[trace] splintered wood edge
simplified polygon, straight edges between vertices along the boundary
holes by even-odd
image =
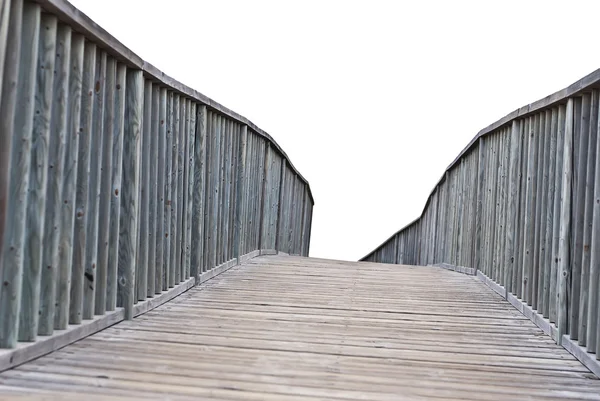
[[[15,349],[0,349],[0,372],[10,369],[55,351],[116,324],[124,320],[124,311],[122,307],[90,320],[85,320],[81,325],[70,325],[64,330],[55,330],[51,336],[39,336],[36,342],[19,342]],[[194,276],[172,288],[144,301],[134,305],[133,312],[134,317],[142,315],[170,301],[191,289],[197,284]],[[275,250],[256,250],[240,256],[240,263],[235,258],[199,275],[198,285],[203,283],[246,261],[262,255],[277,255]]]
[[[510,292],[506,292],[505,288],[494,281],[478,270],[475,274],[471,274],[464,271],[465,268],[444,263],[429,265],[433,267],[438,267],[469,275],[476,275],[480,281],[504,298],[516,309],[550,337],[576,358],[581,363],[600,379],[600,361],[596,359],[596,355],[588,352],[586,348],[581,346],[567,335],[563,335],[561,340],[558,339],[558,328],[546,318]]]

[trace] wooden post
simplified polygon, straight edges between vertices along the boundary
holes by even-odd
[[[144,86],[144,103],[143,129],[141,137],[141,161],[139,201],[139,234],[137,238],[136,288],[136,292],[134,300],[143,300],[147,295],[147,275],[149,260],[149,242],[148,240],[150,220],[151,173],[150,163],[155,164],[157,159],[152,159],[152,130],[153,108],[153,84],[151,80],[146,80]]]
[[[513,120],[511,124],[508,177],[509,186],[508,195],[507,221],[505,234],[506,238],[505,254],[506,268],[504,282],[507,292],[513,291],[512,284],[513,270],[515,266],[515,238],[517,219],[517,211],[518,199],[517,195],[518,181],[518,153],[520,144],[518,140],[519,136],[519,120]]]
[[[106,68],[107,56],[104,51],[98,50],[96,56],[96,63],[93,93],[93,111],[91,131],[92,135],[90,153],[91,158],[89,172],[88,208],[87,215],[86,248],[85,253],[86,259],[83,282],[83,319],[93,319],[95,311],[95,300],[96,272],[98,253],[98,237],[101,177],[103,154],[104,126]]]
[[[526,191],[526,199],[524,219],[524,255],[523,266],[522,289],[522,299],[530,305],[532,300],[531,281],[532,281],[533,265],[534,239],[535,235],[534,229],[535,227],[535,202],[537,178],[537,148],[538,138],[539,116],[530,117],[530,122],[528,134],[528,145]]]
[[[565,134],[566,123],[565,119],[566,115],[566,109],[565,105],[560,105],[558,110],[557,135],[557,149],[555,175],[555,190],[553,202],[553,215],[554,219],[553,224],[552,261],[552,267],[550,284],[550,305],[549,318],[551,322],[557,322],[558,316],[558,304],[559,262],[559,245],[561,217],[561,198],[563,183],[563,162]]]
[[[194,207],[192,219],[191,275],[196,278],[196,284],[199,284],[199,277],[202,270],[203,241],[204,233],[204,212],[205,174],[205,150],[207,131],[207,108],[203,105],[198,105],[196,112],[196,120],[194,152],[194,180],[193,205]]]
[[[178,282],[179,263],[177,259],[177,239],[179,232],[177,223],[178,201],[178,155],[180,124],[180,99],[179,95],[174,95],[172,124],[173,128],[172,133],[171,166],[171,210],[170,233],[170,244],[169,283],[169,287],[174,287]]]
[[[50,151],[48,158],[48,183],[47,187],[43,247],[44,252],[42,267],[40,302],[40,311],[38,335],[49,335],[53,334],[58,270],[59,242],[61,235],[61,211],[63,207],[62,197],[63,175],[67,131],[68,127],[68,105],[71,41],[71,31],[70,27],[60,24],[57,31],[55,53],[55,70],[52,106],[52,112],[49,143]]]
[[[88,218],[88,193],[90,169],[90,147],[92,143],[92,122],[94,103],[93,95],[96,60],[96,45],[86,41],[84,49],[84,59],[82,81],[81,104],[81,112],[79,128],[79,145],[78,154],[75,215],[75,221],[73,237],[73,250],[70,293],[69,324],[80,324],[82,320],[85,265],[86,259],[86,244],[87,234],[86,230]]]
[[[598,134],[599,94],[598,90],[593,90],[591,94],[590,105],[590,117],[589,130],[588,153],[586,168],[584,209],[584,218],[583,216],[584,227],[582,245],[582,253],[580,289],[581,289],[579,316],[579,344],[586,347],[589,337],[596,337],[589,331],[588,317],[590,274],[590,262],[592,243],[592,233],[594,202],[594,191],[595,171]]]
[[[165,243],[165,229],[166,225],[165,212],[166,195],[165,188],[165,174],[167,169],[166,160],[167,149],[166,145],[167,129],[167,88],[161,88],[159,95],[159,119],[160,123],[158,137],[157,182],[157,199],[156,232],[155,234],[156,248],[155,269],[152,275],[149,271],[148,282],[148,291],[147,296],[150,297],[154,294],[160,294],[163,289],[163,282]]]
[[[125,127],[123,145],[123,200],[121,204],[119,245],[118,286],[118,305],[124,308],[125,319],[129,320],[133,318],[134,290],[137,232],[137,223],[139,203],[138,196],[138,188],[140,184],[140,142],[143,118],[143,95],[144,87],[143,72],[139,70],[127,70],[126,93]]]
[[[69,313],[71,278],[71,271],[73,251],[73,235],[75,215],[76,184],[78,165],[78,158],[81,103],[82,77],[84,54],[84,37],[75,33],[71,40],[71,58],[69,86],[68,126],[66,144],[66,151],[62,192],[61,231],[59,250],[59,275],[56,294],[55,329],[66,329],[69,321]]]
[[[108,268],[110,228],[111,186],[113,155],[113,134],[115,126],[115,122],[116,66],[116,62],[113,58],[109,56],[106,62],[106,69],[105,92],[104,99],[105,105],[103,130],[102,134],[103,138],[103,142],[100,193],[99,218],[98,239],[98,252],[95,282],[95,296],[94,307],[96,315],[103,315],[106,310],[107,276]]]
[[[549,163],[550,156],[549,155],[551,140],[551,111],[547,110],[543,114],[545,120],[543,136],[542,136],[544,145],[541,149],[541,158],[540,163],[541,167],[542,183],[540,193],[541,210],[540,214],[539,237],[538,236],[540,253],[538,261],[539,268],[538,277],[537,309],[539,314],[544,314],[544,311],[547,310],[547,304],[545,300],[545,295],[549,290],[549,265],[545,263],[547,251],[546,244],[547,222],[547,213],[549,206],[547,199],[547,195],[549,187],[548,181],[550,168]]]
[[[568,293],[569,281],[571,273],[570,252],[572,244],[571,241],[571,204],[573,173],[573,143],[574,99],[569,97],[567,104],[565,122],[565,130],[563,146],[563,159],[560,220],[559,253],[558,267],[559,277],[559,288],[558,295],[559,299],[557,324],[559,342],[563,335],[569,333],[568,320]]]
[[[15,99],[14,115],[5,115],[6,110],[2,110],[2,118],[14,118],[14,130],[7,133],[13,136],[9,171],[9,192],[0,196],[8,198],[5,221],[7,231],[4,233],[3,244],[0,244],[2,262],[0,272],[2,286],[0,288],[0,348],[15,348],[19,334],[19,320],[22,296],[31,296],[32,287],[39,287],[39,267],[30,265],[34,263],[39,264],[39,250],[34,257],[23,255],[30,250],[26,245],[27,238],[31,238],[32,230],[36,228],[27,218],[31,152],[39,37],[40,11],[39,5],[26,2],[22,10],[22,44],[26,44],[20,51],[19,71],[16,96],[9,95],[8,101]],[[26,325],[30,326],[37,315],[37,310],[33,310],[33,316],[29,314],[36,305],[29,305],[32,299],[24,299]],[[24,335],[35,338],[34,327],[26,327]],[[21,18],[20,4],[13,4],[17,13],[16,18]],[[23,271],[29,274],[34,274],[38,277],[29,277],[23,282]],[[6,70],[10,73],[10,66],[6,66]],[[4,87],[9,89],[12,82]],[[22,283],[27,287],[23,292]],[[41,242],[39,236],[35,243]],[[17,33],[11,29],[11,34]],[[24,262],[30,264],[24,267]]]
[[[14,120],[14,115],[16,107],[17,87],[20,68],[21,35],[23,0],[4,0],[0,7],[1,12],[0,37],[0,70],[3,74],[0,80],[0,195],[0,251],[3,247],[7,218],[9,218],[8,207],[9,194],[11,193],[10,185],[11,165],[11,150],[13,146]],[[13,330],[12,323],[4,319],[4,313],[12,313],[4,310],[0,306],[0,314],[2,318],[0,322],[0,347],[6,347],[8,343],[5,339],[9,331]],[[0,254],[0,274],[2,281],[11,283],[15,272],[6,266],[2,256]],[[17,289],[12,283],[6,289],[0,288],[0,303],[5,306],[5,300],[11,298]]]
[[[587,161],[589,141],[589,125],[591,96],[585,93],[581,98],[575,99],[574,128],[573,135],[574,145],[573,152],[577,155],[574,159],[572,175],[573,179],[572,202],[572,247],[570,251],[570,257],[571,273],[569,277],[569,315],[569,335],[571,339],[576,340],[580,338],[579,326],[581,273],[581,266],[583,251],[583,239],[585,203],[585,182],[587,170]]]
[[[550,297],[552,286],[552,278],[555,273],[553,268],[554,264],[552,248],[553,236],[554,212],[554,200],[556,184],[556,178],[555,176],[556,168],[558,111],[555,107],[549,112],[551,121],[550,126],[548,158],[548,183],[546,195],[547,199],[546,201],[547,207],[545,233],[545,252],[544,263],[545,267],[544,282],[544,298],[543,303],[544,305],[543,316],[547,318],[550,316],[551,302],[555,302]]]
[[[173,140],[174,118],[173,107],[174,109],[174,94],[170,90],[167,95],[166,122],[165,155],[164,188],[164,196],[165,200],[164,209],[164,235],[162,236],[163,242],[163,261],[162,280],[162,290],[167,290],[171,285],[172,281],[171,252],[171,238],[172,234],[171,229],[172,205],[172,174]],[[156,288],[156,291],[161,290],[161,288]]]
[[[44,13],[42,17],[37,58],[37,66],[35,70],[37,77],[37,82],[34,99],[35,114],[33,118],[33,131],[31,141],[31,165],[26,217],[26,232],[24,254],[24,264],[21,303],[19,318],[19,341],[35,341],[38,329],[38,321],[40,301],[41,277],[45,223],[44,219],[47,182],[48,158],[48,144],[50,136],[50,127],[54,69],[56,50],[57,18]]]
[[[587,349],[596,352],[596,357],[600,360],[600,273],[600,141],[596,140],[595,145],[595,154],[596,154],[594,171],[593,198],[591,233],[591,242],[589,272],[589,280],[587,286],[587,293],[588,297],[587,306],[587,326],[586,335]]]

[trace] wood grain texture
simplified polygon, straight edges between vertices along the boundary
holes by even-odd
[[[90,156],[93,132],[92,127],[93,122],[94,96],[93,97],[96,60],[96,45],[86,41],[84,48],[84,57],[82,77],[81,102],[81,110],[78,134],[79,138],[79,144],[77,158],[77,171],[74,226],[73,239],[73,253],[71,267],[71,277],[69,311],[69,324],[80,324],[83,316],[83,300],[86,254],[87,223],[90,218],[88,204],[88,195],[90,180]]]
[[[165,244],[164,238],[165,226],[165,174],[167,169],[166,162],[166,149],[167,124],[166,120],[167,112],[167,88],[160,88],[159,107],[159,122],[157,171],[157,199],[158,199],[156,215],[156,232],[155,236],[156,244],[156,248],[155,267],[154,272],[148,272],[148,295],[150,298],[154,294],[159,294],[163,289],[164,254]]]
[[[205,206],[204,201],[204,194],[206,190],[205,169],[205,160],[207,128],[207,110],[205,106],[199,105],[196,111],[195,128],[194,161],[193,206],[193,210],[191,228],[191,276],[196,278],[197,282],[202,271],[202,257],[204,250],[204,210]]]
[[[102,174],[103,166],[104,136],[105,109],[113,105],[106,103],[105,94],[107,59],[107,53],[98,49],[96,57],[96,65],[93,92],[93,100],[92,135],[90,153],[90,167],[88,197],[88,214],[86,238],[86,254],[83,284],[83,308],[82,315],[83,319],[91,319],[95,316],[96,286],[96,275],[98,260],[98,246]]]
[[[541,334],[541,330],[475,278],[438,268],[398,266],[279,256],[262,256],[231,269],[210,281],[209,285],[198,287],[132,321],[123,322],[53,353],[0,374],[0,394],[24,393],[38,390],[57,397],[81,393],[98,396],[145,397],[159,396],[172,399],[285,400],[307,400],[318,399],[423,400],[437,398],[450,400],[545,399],[600,399],[600,381],[566,351]],[[186,327],[175,324],[186,318]],[[447,284],[443,289],[437,285],[441,280]]]
[[[143,97],[144,87],[143,72],[128,69],[126,77],[125,124],[123,139],[123,183],[120,219],[118,279],[117,305],[124,308],[124,319],[133,319],[135,267],[138,223],[137,225],[139,203],[138,190],[140,184],[141,130],[142,130],[144,98]]]
[[[65,150],[65,158],[62,193],[62,200],[61,223],[59,253],[59,271],[56,294],[55,329],[66,329],[69,319],[70,291],[72,270],[73,241],[75,213],[76,187],[78,159],[81,102],[81,98],[85,39],[82,35],[73,34],[71,40],[71,54],[69,81],[68,110],[68,126]]]
[[[59,266],[59,249],[61,234],[61,220],[63,205],[62,199],[63,173],[65,165],[65,155],[68,125],[69,84],[71,41],[71,27],[59,24],[57,31],[55,54],[55,70],[53,94],[49,145],[47,186],[43,249],[44,249],[41,280],[38,335],[51,335],[54,329],[55,301],[57,294],[57,286]]]
[[[10,166],[14,127],[14,115],[16,104],[20,57],[23,0],[4,0],[1,5],[0,46],[0,56],[2,56],[0,67],[3,73],[1,81],[0,102],[0,250],[3,251],[5,234],[7,230],[8,206],[10,190],[10,178],[11,170]],[[4,300],[10,297],[9,293],[14,293],[16,287],[12,285],[5,290],[0,287],[0,301],[4,302]],[[0,254],[0,272],[3,283],[9,269],[5,265],[4,259]],[[0,337],[4,338],[7,332],[11,330],[14,324],[10,321],[8,325],[0,324]]]
[[[19,319],[25,258],[25,240],[28,235],[27,216],[28,193],[29,187],[33,121],[35,102],[35,87],[37,72],[38,46],[39,40],[40,7],[36,4],[24,3],[22,7],[22,31],[18,78],[16,91],[14,115],[4,115],[0,117],[14,119],[12,146],[10,160],[9,197],[7,206],[5,223],[7,228],[3,238],[1,259],[3,268],[0,273],[2,285],[0,292],[0,347],[13,348],[16,344],[19,331]],[[20,6],[16,4],[17,18],[21,18],[19,11]],[[27,265],[26,272],[31,269]]]
[[[37,336],[40,300],[41,277],[44,248],[45,219],[49,150],[50,128],[54,71],[56,52],[57,21],[55,17],[45,14],[41,17],[40,24],[36,74],[35,111],[33,118],[33,129],[31,143],[31,165],[29,181],[29,189],[27,205],[27,214],[23,277],[21,303],[19,318],[19,341],[34,341]]]
[[[108,55],[106,63],[105,92],[104,96],[105,102],[103,131],[101,179],[100,190],[98,240],[98,251],[95,281],[95,296],[94,307],[96,315],[103,315],[106,310],[107,298],[107,277],[109,261],[109,249],[111,214],[112,185],[113,146],[115,123],[116,81],[117,61]]]

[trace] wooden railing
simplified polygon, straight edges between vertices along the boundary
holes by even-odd
[[[0,347],[14,348],[19,340],[28,342],[69,331],[83,323],[96,324],[92,331],[155,307],[160,296],[204,280],[250,256],[280,252],[308,256],[313,200],[309,186],[274,140],[251,122],[171,78],[146,63],[64,0],[0,0],[0,247]],[[100,324],[99,317],[111,315]]]
[[[434,264],[447,264],[475,269],[488,280],[495,282],[497,290],[514,304],[520,299],[533,316],[558,342],[572,346],[575,342],[585,351],[600,359],[600,143],[598,136],[600,69],[563,90],[515,111],[480,132],[451,164],[430,195],[421,216],[395,234],[362,260],[378,262],[421,265]]]

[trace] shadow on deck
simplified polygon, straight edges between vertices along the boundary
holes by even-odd
[[[281,256],[262,256],[247,262],[155,309],[131,321],[124,321],[53,353],[0,374],[0,394],[2,398],[38,391],[46,399],[113,397],[151,399],[304,400],[327,399],[349,400],[458,399],[469,400],[530,399],[579,399],[600,400],[600,382],[579,362],[497,294],[474,277],[434,267],[417,267]]]

